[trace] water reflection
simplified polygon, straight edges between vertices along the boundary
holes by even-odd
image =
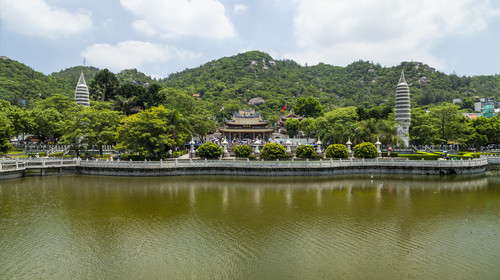
[[[132,178],[108,177],[38,177],[0,182],[0,278],[93,278],[246,279],[277,278],[281,279],[328,278],[333,275],[343,278],[422,278],[429,279],[452,278],[472,278],[491,279],[499,275],[500,197],[499,174],[469,177],[354,177],[303,178],[221,177],[214,176],[198,177]]]

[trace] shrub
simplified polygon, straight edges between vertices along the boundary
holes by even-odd
[[[57,152],[59,153],[54,153],[49,155],[49,157],[63,157],[63,152]]]
[[[297,147],[295,153],[296,151],[296,156],[299,158],[315,158],[316,154],[314,147],[311,145],[301,145]]]
[[[398,157],[402,157],[407,158],[411,160],[422,160],[420,159],[429,160],[436,160],[441,157],[440,155],[428,153],[418,153],[416,154],[399,154]]]
[[[235,154],[236,157],[239,158],[247,158],[251,155],[252,149],[250,146],[244,145],[239,145],[232,148],[232,149]]]
[[[332,144],[328,146],[326,150],[326,157],[331,158],[348,158],[348,153],[347,146],[343,144]]]
[[[258,158],[254,155],[249,155],[248,158],[250,160],[255,160]]]
[[[353,150],[355,158],[373,158],[377,157],[378,152],[376,146],[372,143],[368,142],[364,142],[354,146]]]
[[[185,150],[179,150],[181,151],[177,151],[173,152],[172,156],[175,158],[177,158],[187,153],[187,151]]]
[[[125,154],[121,155],[121,160],[130,161],[128,160],[137,161],[144,161],[146,157],[145,155],[126,154]]]
[[[198,155],[202,158],[213,159],[218,158],[222,155],[223,151],[221,147],[220,147],[216,144],[211,142],[207,142],[199,147],[197,151],[198,151]]]
[[[288,158],[290,157],[286,154],[286,150],[285,147],[279,144],[273,143],[267,143],[262,149],[260,156],[262,159],[269,160],[273,160],[283,158]]]
[[[47,155],[46,152],[40,152],[38,153],[39,157],[45,157]],[[36,157],[36,153],[28,153],[28,157]]]

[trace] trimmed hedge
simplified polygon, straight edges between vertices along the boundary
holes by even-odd
[[[347,146],[343,144],[332,144],[328,146],[325,153],[327,158],[348,158],[348,153]]]
[[[418,153],[420,154],[399,154],[398,157],[402,157],[407,158],[411,160],[422,160],[420,159],[429,160],[436,160],[440,158],[442,158],[442,156],[434,154],[426,153],[427,154],[422,154]]]
[[[316,152],[313,145],[301,145],[297,147],[295,153],[296,151],[296,156],[299,158],[307,158],[311,159],[316,158]]]
[[[212,142],[207,142],[199,147],[197,151],[198,155],[202,158],[213,159],[219,158],[222,154],[223,153],[223,149],[216,144]]]
[[[287,153],[286,155],[286,151],[285,147],[280,144],[272,143],[268,143],[262,148],[260,156],[262,159],[269,160],[283,159],[290,158],[290,157]]]
[[[232,149],[234,153],[237,158],[247,158],[251,155],[252,151],[252,149],[250,146],[246,145],[237,145],[239,146],[234,146]]]
[[[372,143],[368,142],[364,142],[357,145],[353,147],[354,156],[357,158],[376,158],[378,154],[378,152],[376,146]]]
[[[62,157],[63,157],[64,153],[62,152],[57,152],[59,153],[54,153],[49,155],[49,157],[59,157],[57,158]]]

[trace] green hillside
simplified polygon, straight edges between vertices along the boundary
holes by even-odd
[[[291,60],[275,60],[264,52],[252,51],[212,61],[199,67],[172,74],[161,82],[167,86],[188,89],[201,95],[204,100],[219,103],[224,103],[229,101],[245,104],[252,98],[261,97],[275,109],[287,102],[293,105],[295,98],[313,96],[321,102],[327,111],[335,107],[352,106],[363,106],[368,108],[394,99],[396,85],[403,70],[411,90],[413,105],[426,105],[439,102],[451,102],[453,98],[471,99],[487,96],[500,97],[500,76],[461,77],[442,73],[425,64],[418,62],[405,62],[393,67],[385,67],[365,61],[357,61],[344,68],[321,63],[314,66],[302,66]]]
[[[473,101],[478,97],[491,97],[500,98],[500,75],[465,77],[444,74],[423,63],[417,62],[404,62],[397,66],[387,67],[365,61],[357,61],[345,67],[334,66],[321,63],[314,66],[302,66],[292,60],[276,60],[264,52],[252,51],[211,61],[199,67],[172,74],[159,82],[162,86],[181,89],[194,94],[199,94],[211,110],[217,110],[223,105],[231,105],[242,107],[253,107],[267,114],[279,110],[287,103],[290,108],[298,97],[314,97],[320,101],[326,113],[333,108],[349,106],[360,106],[368,108],[384,103],[389,105],[393,104],[395,89],[402,70],[405,72],[406,80],[410,85],[413,106],[423,106],[440,102],[451,102],[453,98],[462,98],[465,102],[464,108],[472,108]],[[0,61],[0,98],[18,106],[29,105],[33,100],[46,98],[54,94],[61,94],[71,97],[80,74],[83,70],[88,85],[100,69],[93,67],[78,66],[65,69],[47,76],[21,63],[2,57]],[[137,85],[151,84],[156,81],[135,69],[128,69],[115,74],[121,84],[131,83]],[[264,98],[265,104],[249,105],[249,100],[259,97]]]
[[[54,77],[44,75],[23,64],[5,57],[0,57],[0,99],[9,101],[12,105],[22,106],[31,104],[34,100],[46,98],[54,94],[62,94],[68,96],[74,93],[74,86],[70,87],[65,81]]]

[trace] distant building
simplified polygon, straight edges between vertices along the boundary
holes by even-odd
[[[459,98],[455,99],[453,99],[452,102],[453,104],[462,103],[462,100]]]
[[[483,112],[486,106],[491,105],[493,110],[498,109],[500,109],[500,102],[496,101],[493,97],[488,97],[490,98],[480,98],[479,101],[474,103],[474,111],[479,112]]]
[[[477,119],[480,115],[479,113],[463,113],[463,117],[464,116],[471,120]]]
[[[89,97],[89,91],[84,78],[83,72],[82,72],[75,90],[75,96],[74,98],[76,103],[85,107],[89,107],[90,106]]]
[[[231,140],[237,140],[235,139],[244,140],[242,139],[253,140],[259,138],[267,141],[275,130],[274,128],[268,126],[268,121],[262,120],[260,113],[256,113],[255,110],[240,110],[239,112],[233,115],[233,120],[225,122],[226,126],[222,128],[219,128],[219,130],[223,135],[226,139]]]
[[[410,96],[409,87],[405,80],[404,75],[403,70],[398,84],[396,90],[395,120],[397,124],[397,134],[399,138],[403,140],[405,147],[409,147],[409,128],[411,121],[411,117]]]

